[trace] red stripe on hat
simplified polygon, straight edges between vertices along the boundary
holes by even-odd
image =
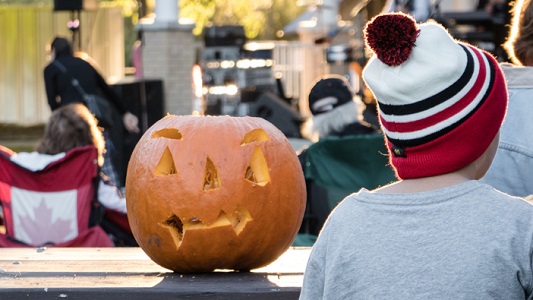
[[[504,75],[494,57],[489,54],[485,54],[488,61],[494,68],[493,81],[484,101],[476,111],[456,128],[445,134],[429,142],[413,147],[405,147],[404,152],[405,157],[395,157],[390,149],[394,146],[387,140],[390,156],[390,162],[400,179],[416,178],[439,175],[455,171],[468,165],[478,158],[485,152],[499,130],[504,118],[507,109],[508,97]]]
[[[435,114],[422,119],[409,122],[388,122],[380,116],[381,123],[389,132],[406,133],[421,130],[445,121],[458,113],[467,107],[479,94],[485,82],[491,78],[487,74],[487,68],[480,53],[478,51],[474,51],[480,67],[479,71],[479,75],[476,79],[476,81],[472,87],[463,98],[458,101],[451,106]],[[435,133],[432,132],[428,134]],[[446,127],[453,124],[450,124]]]

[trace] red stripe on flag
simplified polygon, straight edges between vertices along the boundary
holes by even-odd
[[[48,165],[45,169],[36,172],[28,170],[10,161],[8,157],[0,155],[0,182],[4,182],[10,186],[12,186],[27,190],[45,192],[51,192],[75,189],[80,186],[91,182],[97,174],[97,163],[96,165],[97,150],[92,146],[86,146],[73,149],[67,153],[65,157]]]

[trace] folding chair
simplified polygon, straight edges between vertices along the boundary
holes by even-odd
[[[97,224],[103,213],[102,206],[96,201],[95,196],[98,179],[97,150],[92,146],[79,147],[68,151],[63,157],[51,162],[39,170],[31,170],[13,162],[10,157],[17,154],[7,148],[0,146],[0,201],[6,234],[0,234],[0,247],[35,247],[46,246],[69,247],[110,247],[114,245],[104,230]]]
[[[339,137],[326,137],[311,145],[300,155],[300,159],[306,180],[308,200],[307,205],[307,212],[300,233],[318,234],[328,216],[338,203],[351,193],[357,192],[360,188],[372,189],[396,181],[394,173],[388,162],[387,152],[383,136],[379,133],[369,135],[359,135]]]

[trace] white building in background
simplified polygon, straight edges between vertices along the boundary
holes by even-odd
[[[179,0],[156,0],[155,3],[154,14],[155,12],[155,22],[166,22],[179,23]]]

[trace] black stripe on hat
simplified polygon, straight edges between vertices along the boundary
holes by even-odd
[[[402,140],[390,138],[387,134],[387,139],[394,145],[401,148],[417,146],[431,141],[440,137],[455,129],[467,119],[471,117],[483,104],[486,100],[491,92],[494,85],[495,79],[496,74],[495,67],[490,59],[485,52],[478,50],[483,55],[487,57],[490,72],[489,85],[486,90],[485,94],[476,107],[469,113],[464,117],[449,126],[442,129],[426,136],[414,139],[406,140]]]
[[[474,71],[474,59],[471,53],[466,48],[466,46],[459,44],[467,54],[467,63],[464,72],[458,80],[442,91],[421,101],[413,103],[400,105],[386,104],[379,102],[379,108],[381,112],[387,115],[407,115],[427,110],[440,104],[447,101],[463,89],[469,83]]]

